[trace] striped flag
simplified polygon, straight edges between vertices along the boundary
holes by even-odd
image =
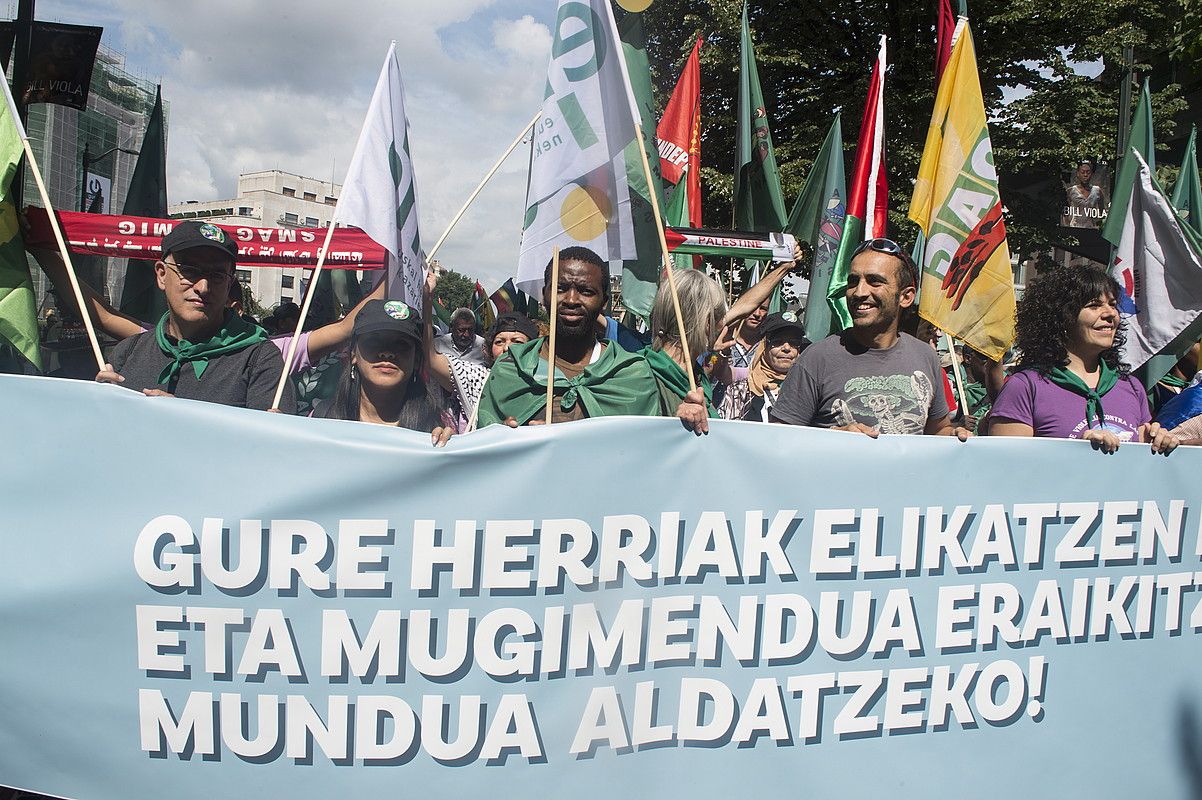
[[[858,139],[856,158],[838,253],[828,289],[828,298],[832,313],[832,330],[841,330],[851,326],[851,321],[844,294],[852,253],[863,240],[885,236],[887,229],[888,191],[885,169],[884,128],[884,93],[887,37],[881,35],[878,57],[872,72]]]
[[[411,306],[420,308],[427,266],[420,242],[415,180],[410,150],[403,86],[394,41],[389,47],[338,202],[336,217],[340,222],[359,227],[388,252],[387,294],[390,299],[402,300]]]

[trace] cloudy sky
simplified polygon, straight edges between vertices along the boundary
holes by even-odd
[[[188,3],[157,0],[37,0],[38,19],[104,26],[103,43],[126,55],[128,71],[162,83],[164,98],[170,105],[168,156],[169,202],[233,198],[239,173],[273,168],[322,179],[343,179],[387,47],[394,38],[405,81],[424,243],[430,247],[478,181],[537,110],[545,77],[555,4],[549,0],[359,0],[338,4],[313,0],[278,2],[219,0]],[[441,263],[496,286],[515,269],[524,199],[526,161],[520,147],[481,195],[438,254]]]

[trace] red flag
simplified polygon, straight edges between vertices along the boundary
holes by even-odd
[[[949,0],[937,0],[938,12],[936,32],[937,36],[936,48],[935,83],[937,88],[951,53],[956,24],[956,16],[953,12]]]
[[[673,184],[679,183],[683,174],[688,179],[686,183],[690,226],[701,227],[700,160],[700,98],[699,55],[702,39],[698,37],[656,130],[661,170],[664,180]]]
[[[886,67],[886,37],[882,35],[878,57],[873,69],[858,139],[853,179],[849,191],[848,215],[861,218],[864,222],[864,239],[887,236],[888,191],[885,167],[883,96],[884,92],[884,71]]]

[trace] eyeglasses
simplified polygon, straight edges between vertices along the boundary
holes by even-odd
[[[227,270],[209,270],[185,264],[174,264],[164,261],[160,261],[164,266],[176,273],[182,285],[191,286],[205,279],[209,285],[218,286],[227,284],[232,278],[232,273]]]

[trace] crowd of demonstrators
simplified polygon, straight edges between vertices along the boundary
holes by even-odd
[[[888,238],[864,241],[853,254],[844,291],[852,326],[811,345],[793,312],[766,314],[770,295],[796,262],[781,264],[728,307],[721,285],[701,271],[681,270],[658,288],[645,338],[606,315],[610,286],[609,264],[588,248],[570,247],[561,252],[557,286],[547,264],[542,303],[556,306],[554,353],[544,327],[520,313],[502,313],[484,337],[475,334],[476,317],[468,308],[455,311],[448,334],[435,336],[432,324],[433,275],[427,280],[424,314],[400,301],[384,301],[382,284],[340,320],[300,334],[291,373],[303,372],[323,358],[338,366],[331,389],[298,410],[291,382],[285,382],[279,412],[394,426],[430,433],[436,446],[477,426],[542,424],[547,418],[547,373],[552,374],[552,423],[615,415],[676,417],[700,434],[712,417],[818,427],[868,434],[997,435],[1082,439],[1109,453],[1128,440],[1148,443],[1153,453],[1169,453],[1180,444],[1202,444],[1202,382],[1196,345],[1153,392],[1162,406],[1156,419],[1148,395],[1119,357],[1125,339],[1114,278],[1093,267],[1056,267],[1033,278],[1018,306],[1016,367],[1008,377],[1001,364],[963,346],[962,407],[957,410],[946,371],[959,361],[941,365],[937,329],[915,319],[917,269],[907,252]],[[277,331],[273,337],[245,313],[235,272],[237,245],[227,232],[211,224],[185,220],[164,237],[155,275],[169,310],[151,327],[116,310],[87,285],[81,286],[85,307],[99,330],[118,341],[97,380],[156,396],[171,396],[269,410],[299,318],[295,304],[283,304],[264,323]],[[71,304],[66,266],[55,251],[31,251],[66,303]]]
[[[902,311],[914,305],[916,290],[916,268],[908,253],[891,240],[878,238],[866,241],[857,248],[850,263],[845,296],[853,326],[812,345],[800,355],[781,384],[769,416],[772,421],[860,432],[876,438],[880,433],[954,435],[964,439],[970,432],[952,425],[942,386],[942,372],[937,354],[930,346],[898,330]]]
[[[453,412],[455,432],[464,433],[473,428],[482,392],[493,363],[513,345],[524,344],[538,337],[540,333],[535,323],[524,315],[516,312],[506,312],[499,315],[485,337],[481,339],[482,363],[473,358],[460,357],[457,350],[450,356],[438,349],[433,331],[432,314],[433,297],[437,286],[437,275],[431,270],[427,278],[424,299],[423,317],[425,321],[424,337],[430,375],[446,392],[455,394]]]
[[[1088,440],[1103,452],[1112,453],[1124,442],[1137,441],[1151,444],[1152,453],[1168,453],[1180,443],[1177,437],[1153,421],[1147,394],[1119,357],[1125,337],[1117,303],[1120,293],[1114,278],[1091,266],[1048,270],[1031,281],[1017,310],[1017,347],[1022,352],[1017,371],[1007,379],[991,409],[989,431],[991,435],[1049,437]]]

